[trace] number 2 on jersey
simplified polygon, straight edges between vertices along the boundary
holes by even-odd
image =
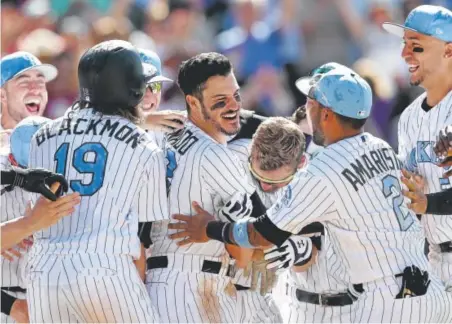
[[[404,213],[401,207],[404,201],[402,194],[402,189],[398,179],[394,176],[390,175],[386,175],[382,180],[383,184],[383,193],[386,198],[393,196],[392,201],[392,205],[398,221],[401,231],[405,231],[413,224],[414,220],[412,216],[411,212],[408,211]],[[396,194],[394,196],[394,190]]]
[[[75,192],[79,192],[81,196],[90,196],[96,193],[101,188],[103,184],[108,154],[106,148],[100,143],[85,143],[74,150],[72,159],[72,165],[77,172],[81,174],[91,174],[91,182],[85,184],[80,180],[70,180],[69,183],[70,188]],[[54,158],[56,162],[56,172],[66,176],[67,161],[69,149],[69,143],[63,143],[55,153]],[[90,154],[92,155],[89,162],[87,159]]]

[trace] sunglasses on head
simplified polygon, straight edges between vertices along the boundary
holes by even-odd
[[[154,94],[159,94],[157,93],[161,92],[162,86],[162,82],[151,82],[153,83],[149,83],[147,86],[151,91]]]

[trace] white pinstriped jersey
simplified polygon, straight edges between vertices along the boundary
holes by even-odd
[[[348,287],[349,279],[344,266],[333,249],[327,233],[322,238],[322,249],[318,254],[316,263],[305,272],[297,273],[292,271],[288,271],[289,275],[288,282],[297,287],[312,292],[341,292],[346,291]],[[248,158],[250,154],[250,139],[241,139],[231,142],[228,146],[240,159],[243,164],[248,168]],[[274,204],[284,191],[282,190],[272,193],[263,192],[260,188],[259,184],[252,176],[250,172],[246,172],[251,182],[257,189],[257,191],[265,206],[269,208]],[[246,278],[239,276],[236,276],[238,284],[245,286],[251,282],[250,278]],[[319,152],[323,149],[316,146],[316,152]],[[241,271],[237,271],[237,275],[241,274]]]
[[[307,167],[286,187],[284,196],[267,211],[268,218],[280,228],[295,234],[305,226],[314,221],[322,222],[328,230],[333,247],[343,262],[351,278],[351,283],[359,283],[371,281],[403,272],[405,266],[416,265],[425,270],[428,265],[423,250],[423,233],[414,213],[409,210],[401,193],[401,163],[394,152],[386,142],[367,133],[342,140],[327,147],[316,156]]]
[[[226,146],[218,143],[191,122],[187,122],[183,130],[167,135],[167,178],[169,190],[169,203],[170,215],[178,213],[189,215],[193,215],[192,202],[196,201],[208,212],[215,215],[229,200],[238,190],[250,195],[254,192],[254,188],[247,183],[244,170],[237,158]],[[167,229],[168,222],[155,222],[152,227],[151,237],[153,242],[152,252],[153,256],[171,253],[183,253],[201,255],[213,257],[223,257],[225,253],[225,244],[215,241],[211,241],[204,243],[193,243],[179,248],[175,241],[168,238],[168,234],[174,232]]]
[[[147,132],[149,137],[159,148],[164,149],[165,145],[165,137],[166,139],[165,133],[157,131],[148,130]]]
[[[0,208],[1,212],[1,223],[8,221],[24,216],[27,203],[29,198],[29,194],[17,186],[11,191],[5,191],[1,196],[1,204]],[[2,270],[1,277],[1,287],[9,287],[16,286],[25,287],[22,278],[22,269],[26,260],[26,255],[22,255],[19,259],[15,257],[13,261],[10,261],[1,257]],[[9,170],[11,165],[8,159],[8,153],[3,151],[0,155],[0,160],[1,170]],[[6,187],[2,185],[2,189]],[[21,251],[24,252],[23,248]]]
[[[168,219],[168,212],[165,185],[165,164],[164,153],[152,142],[144,131],[125,118],[114,116],[101,115],[90,109],[83,109],[74,111],[48,124],[33,137],[30,150],[30,167],[42,167],[64,174],[69,184],[69,192],[78,191],[82,197],[81,202],[72,215],[62,218],[57,224],[34,234],[35,240],[32,250],[37,253],[71,254],[78,253],[98,253],[110,255],[130,255],[138,258],[140,254],[140,243],[138,237],[138,222],[145,222]],[[33,195],[35,201],[38,195]]]
[[[422,109],[422,104],[426,97],[425,93],[420,96],[403,112],[399,121],[398,137],[399,139],[399,155],[409,170],[414,171],[423,176],[426,184],[424,190],[425,194],[437,192],[451,188],[452,177],[446,178],[442,176],[446,170],[435,165],[439,160],[433,150],[440,129],[452,124],[452,91],[450,91],[438,104],[427,112]],[[424,227],[426,236],[430,243],[436,244],[452,240],[452,215],[444,216],[425,215],[420,219]]]

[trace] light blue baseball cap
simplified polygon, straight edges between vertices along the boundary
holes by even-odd
[[[20,166],[25,168],[28,167],[29,161],[29,154],[30,144],[33,136],[43,125],[51,120],[47,118],[40,116],[30,116],[25,118],[17,124],[11,133],[10,138],[10,147],[11,153],[16,161]]]
[[[158,55],[154,51],[142,49],[138,49],[143,66],[145,76],[148,84],[154,82],[172,82],[174,81],[166,77],[162,76],[162,68],[161,61]]]
[[[34,69],[39,70],[43,74],[46,81],[47,82],[55,79],[58,74],[57,68],[55,66],[48,64],[42,64],[39,59],[30,53],[22,51],[19,51],[14,53],[7,55],[2,58],[0,62],[1,76],[1,83],[0,87],[3,87],[5,83],[17,76],[29,70]]]
[[[412,10],[406,18],[404,25],[387,22],[383,23],[383,28],[390,33],[402,37],[404,36],[404,31],[409,30],[420,33],[425,35],[434,37],[445,42],[452,42],[452,11],[440,6],[428,5],[421,5]]]
[[[354,71],[342,65],[339,65],[332,69],[328,72],[315,74],[311,77],[305,77],[301,78],[296,81],[296,86],[302,93],[338,114],[347,117],[357,119],[365,119],[369,117],[372,106],[372,91],[370,85]]]

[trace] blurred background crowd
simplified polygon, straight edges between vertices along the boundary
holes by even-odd
[[[420,4],[435,4],[452,8],[452,0],[2,0],[1,13],[1,44],[2,56],[18,50],[30,51],[44,62],[54,64],[59,70],[58,78],[48,84],[49,100],[45,115],[50,118],[60,117],[78,95],[77,74],[78,59],[86,49],[99,42],[110,39],[128,40],[138,47],[155,50],[161,57],[163,64],[163,75],[176,79],[178,65],[184,60],[199,52],[214,51],[223,53],[231,59],[241,86],[244,107],[267,116],[289,116],[297,107],[305,102],[305,98],[295,88],[294,81],[324,62],[333,61],[350,66],[369,81],[374,90],[374,109],[367,130],[396,146],[396,133],[398,116],[423,89],[408,86],[408,69],[401,56],[401,40],[383,31],[380,25],[385,21],[403,22],[409,11]],[[184,100],[174,83],[164,88],[161,109],[185,109]]]

